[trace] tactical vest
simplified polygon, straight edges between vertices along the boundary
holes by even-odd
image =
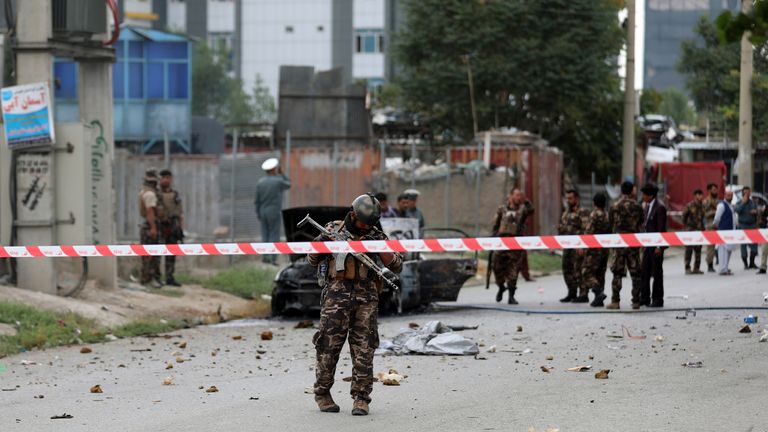
[[[330,279],[343,280],[351,280],[366,281],[375,277],[375,273],[363,264],[352,255],[347,253],[338,253],[336,254],[331,254],[328,259],[328,276]],[[343,221],[335,221],[333,231],[337,232],[343,228]],[[382,265],[377,254],[375,257],[371,257],[377,264]],[[339,261],[343,258],[343,262]]]
[[[523,206],[521,206],[516,209],[511,209],[505,205],[500,211],[500,220],[498,232],[499,234],[514,235],[518,235],[520,226],[519,225],[523,212],[525,211]]]
[[[156,190],[147,186],[143,186],[138,196],[139,204],[139,208],[140,214],[142,218],[146,219],[147,215],[147,209],[144,203],[143,196],[147,191],[151,192],[155,194],[157,198],[157,205],[155,208],[155,218],[159,221],[164,220],[166,216],[164,209],[163,202],[158,195]]]
[[[165,216],[169,219],[177,218],[181,216],[181,200],[179,196],[178,191],[172,189],[169,191],[160,191],[160,196],[165,212]]]

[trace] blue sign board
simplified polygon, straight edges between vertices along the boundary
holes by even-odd
[[[55,141],[54,126],[49,87],[47,82],[3,88],[1,94],[4,128],[7,145],[12,149],[45,146],[52,146]]]

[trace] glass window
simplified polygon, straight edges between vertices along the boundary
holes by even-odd
[[[148,58],[153,59],[187,59],[187,47],[186,43],[160,42],[153,42],[148,44],[147,48],[148,52]]]
[[[188,98],[188,72],[186,64],[170,63],[168,66],[168,98],[173,99],[184,99]]]
[[[164,92],[165,74],[165,68],[163,63],[147,63],[147,98],[152,99],[163,99],[165,96]]]
[[[54,62],[55,90],[53,95],[57,98],[68,99],[73,99],[77,98],[77,64],[69,61]]]
[[[369,53],[373,53],[376,52],[376,39],[374,35],[370,34],[364,36],[363,41],[363,52]]]
[[[143,48],[143,43],[138,41],[130,41],[129,44],[129,57],[132,58],[142,58],[144,57]]]
[[[129,65],[128,75],[129,85],[129,99],[142,99],[144,94],[143,63],[139,62],[131,62]]]
[[[119,62],[119,61],[114,64],[112,69],[113,73],[113,98],[118,99],[124,99],[124,69],[125,65],[124,62]]]

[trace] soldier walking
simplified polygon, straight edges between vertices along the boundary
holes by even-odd
[[[165,214],[163,204],[158,195],[157,187],[158,181],[157,172],[155,168],[150,168],[145,171],[144,183],[138,196],[139,200],[139,209],[140,215],[144,222],[140,227],[140,240],[141,244],[160,244],[160,238],[159,223],[165,218]],[[140,282],[143,284],[148,284],[155,288],[160,288],[164,285],[160,282],[159,256],[141,256],[141,275]]]
[[[160,199],[165,211],[164,218],[160,222],[160,234],[165,244],[175,244],[182,243],[184,238],[183,229],[183,216],[182,201],[178,191],[172,188],[172,171],[165,169],[160,172]],[[165,281],[166,285],[177,286],[182,286],[174,279],[176,256],[169,255],[165,257]]]
[[[705,210],[703,202],[703,193],[700,189],[696,189],[693,193],[693,200],[687,204],[682,214],[682,221],[687,230],[692,231],[703,231],[705,228]],[[686,246],[684,258],[685,274],[704,274],[700,269],[702,245],[695,246]],[[693,268],[690,267],[692,255],[696,255]]]
[[[507,237],[520,236],[524,229],[526,220],[534,211],[533,207],[529,201],[523,199],[523,194],[519,188],[514,188],[509,194],[506,204],[499,207],[494,218],[492,230],[494,236]],[[509,290],[508,304],[518,304],[515,298],[517,280],[522,264],[523,250],[505,250],[495,252],[492,265],[498,290],[496,297],[496,302],[501,302],[505,290]]]
[[[584,250],[568,249],[563,250],[562,265],[563,276],[568,290],[566,297],[560,299],[560,302],[564,302],[584,303],[588,302],[588,290],[581,286],[581,271],[584,254]],[[566,197],[567,207],[561,216],[558,232],[559,235],[579,235],[583,233],[590,216],[589,211],[580,207],[580,197],[578,191],[571,189],[566,192]]]
[[[716,230],[717,228],[714,222],[717,206],[719,202],[719,193],[718,186],[711,182],[707,187],[708,196],[703,201],[705,224],[705,230]],[[714,245],[706,245],[706,254],[707,272],[715,273],[714,263],[716,256]]]
[[[604,293],[605,277],[609,255],[609,250],[602,248],[593,248],[586,250],[581,274],[582,280],[582,285],[585,290],[592,290],[595,297],[590,306],[595,307],[603,307],[606,296]],[[607,234],[611,233],[611,228],[608,215],[605,210],[607,198],[604,193],[600,192],[594,195],[593,202],[594,207],[589,217],[589,221],[584,231],[584,234],[592,235]]]
[[[620,309],[620,293],[622,286],[622,280],[628,269],[632,282],[632,309],[640,309],[640,289],[641,279],[640,256],[640,248],[617,248],[615,251],[614,260],[611,266],[613,276],[612,283],[612,296],[611,303],[605,307],[609,309]],[[641,232],[643,223],[643,208],[631,197],[634,187],[632,182],[625,181],[621,186],[621,196],[611,207],[609,213],[609,220],[613,233],[620,234]]]
[[[322,255],[309,253],[308,260],[311,265],[327,270],[327,275],[322,269],[318,273],[324,280],[319,331],[312,338],[316,349],[316,381],[314,387],[315,399],[321,412],[339,412],[340,408],[334,401],[330,393],[340,353],[348,338],[353,364],[351,394],[354,400],[352,415],[367,415],[369,411],[370,396],[373,385],[373,364],[374,352],[379,343],[377,320],[379,295],[383,285],[375,273],[350,254]],[[353,240],[387,240],[387,236],[375,227],[380,217],[380,203],[371,195],[361,195],[352,202],[352,208],[343,221],[334,221],[325,226],[329,231],[350,234]],[[381,263],[395,273],[400,273],[402,266],[402,257],[397,253],[383,252],[378,254],[369,254],[371,258]],[[321,235],[315,241],[330,240]]]

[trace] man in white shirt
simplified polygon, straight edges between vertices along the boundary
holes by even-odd
[[[718,203],[714,219],[714,224],[717,230],[736,230],[736,216],[735,211],[731,203],[733,196],[733,191],[727,189],[723,200]],[[731,271],[728,267],[731,253],[735,245],[721,244],[717,246],[718,258],[720,266],[719,274],[722,276],[732,275]]]

